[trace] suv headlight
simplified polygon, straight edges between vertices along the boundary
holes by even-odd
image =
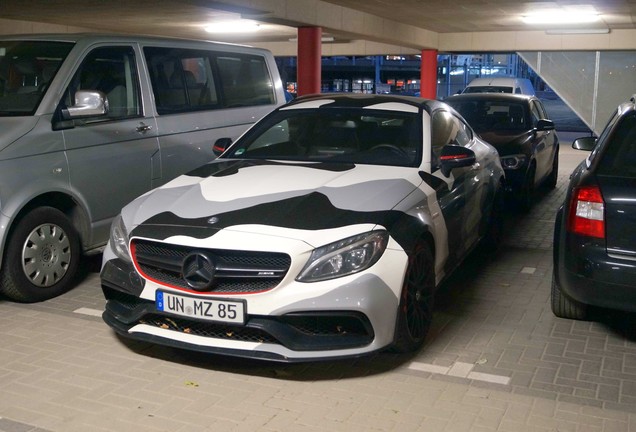
[[[384,231],[371,231],[334,242],[318,248],[313,251],[310,258],[296,280],[300,282],[314,282],[336,278],[356,273],[364,270],[375,264],[382,255],[388,243],[388,233]]]
[[[527,157],[523,154],[518,154],[516,155],[504,156],[500,158],[501,164],[504,169],[518,169],[524,165]]]
[[[129,253],[128,246],[129,239],[127,230],[123,222],[123,219],[120,213],[113,221],[110,232],[110,244],[112,249],[116,256],[128,262],[132,261]]]

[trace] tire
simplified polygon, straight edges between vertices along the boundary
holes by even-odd
[[[51,207],[41,207],[33,210],[24,216],[17,224],[8,240],[4,256],[2,272],[0,279],[0,288],[7,297],[20,302],[37,302],[55,297],[69,290],[75,281],[79,261],[80,249],[79,236],[68,218],[60,211]]]
[[[536,170],[533,164],[529,169],[527,173],[518,199],[519,205],[522,211],[527,212],[531,209],[534,202],[535,188],[535,176]]]
[[[551,308],[555,316],[562,318],[581,320],[585,320],[587,313],[586,305],[576,302],[566,297],[562,292],[553,275],[551,290]]]
[[[552,166],[552,170],[550,174],[547,179],[546,184],[549,189],[553,189],[556,188],[558,180],[559,159],[559,155],[558,148],[557,150],[554,157]]]
[[[404,353],[416,351],[424,344],[432,320],[434,303],[435,281],[434,262],[430,248],[426,243],[419,243],[409,257],[409,262],[406,272],[397,314],[396,331],[393,346],[394,351]]]

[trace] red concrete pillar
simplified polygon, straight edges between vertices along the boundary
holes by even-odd
[[[428,99],[435,99],[437,91],[437,58],[438,50],[422,50],[421,54],[420,97]]]
[[[298,29],[298,62],[297,69],[298,91],[298,96],[316,93],[320,93],[321,89],[321,49],[322,29],[319,27],[302,27]]]

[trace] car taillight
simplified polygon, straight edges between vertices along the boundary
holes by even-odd
[[[580,235],[601,238],[605,238],[604,203],[602,195],[598,186],[587,186],[576,188],[573,192],[570,205],[570,211],[567,229],[571,232]]]

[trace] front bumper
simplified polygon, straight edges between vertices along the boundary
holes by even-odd
[[[246,300],[248,314],[245,324],[239,325],[210,322],[157,311],[153,298],[155,289],[171,290],[139,278],[131,265],[115,258],[105,261],[102,271],[102,288],[107,301],[103,320],[118,333],[129,338],[203,352],[286,362],[356,357],[384,349],[393,342],[399,294],[406,264],[406,253],[387,249],[381,259],[365,272],[332,280],[312,283],[300,283],[293,280],[293,275],[286,279],[277,287],[264,293],[237,295],[233,298]]]

